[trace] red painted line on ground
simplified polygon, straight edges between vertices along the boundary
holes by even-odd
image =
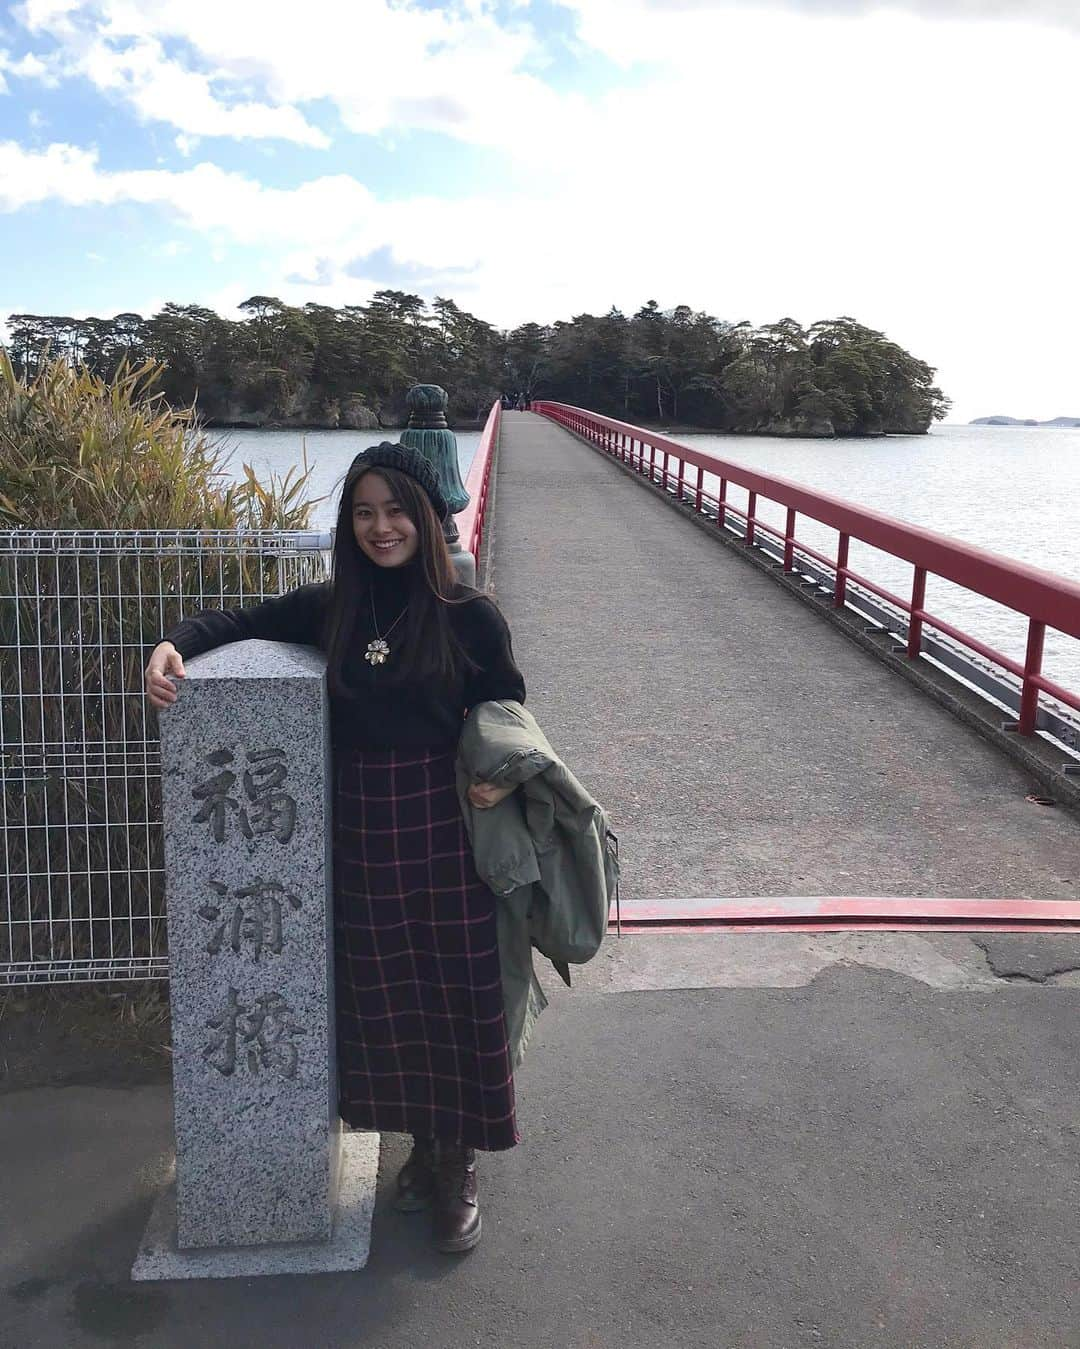
[[[771,897],[754,901],[745,898],[686,900],[626,901],[622,903],[621,928],[623,933],[747,932],[894,931],[995,931],[1068,933],[1080,931],[1080,901],[1056,900],[871,897]],[[617,929],[615,906],[610,913],[609,930]]]

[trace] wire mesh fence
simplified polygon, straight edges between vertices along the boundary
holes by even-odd
[[[0,957],[0,985],[163,977],[166,973],[159,739],[156,714],[143,696],[143,670],[151,647],[178,619],[201,609],[244,605],[326,577],[330,535],[306,531],[0,531]]]

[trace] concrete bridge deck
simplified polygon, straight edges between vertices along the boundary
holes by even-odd
[[[1080,1346],[1077,1213],[1080,1202],[1080,939],[1019,936],[641,936],[611,942],[568,992],[558,988],[518,1078],[523,1147],[481,1163],[486,1239],[470,1257],[449,1260],[427,1250],[423,1217],[393,1213],[389,1200],[403,1141],[385,1138],[371,1262],[361,1275],[133,1286],[126,1279],[171,1143],[166,1082],[38,1088],[0,1096],[0,1156],[19,1159],[0,1185],[0,1346],[202,1346],[549,1349],[896,1347],[987,1349]],[[811,893],[1076,897],[1080,827],[1074,816],[1026,804],[1029,782],[1011,763],[592,450],[537,417],[507,414],[494,497],[494,577],[538,718],[578,774],[610,808],[621,836],[628,897]]]
[[[627,898],[798,894],[1080,898],[1080,827],[1075,816],[1024,801],[1038,785],[964,726],[677,513],[617,465],[561,428],[532,414],[507,413],[504,420],[496,490],[494,576],[497,596],[510,621],[533,712],[617,822],[624,856]]]

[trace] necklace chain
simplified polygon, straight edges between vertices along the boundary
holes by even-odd
[[[407,604],[383,635],[379,632],[373,588],[370,595],[372,618],[376,636],[374,640],[368,643],[364,657],[373,667],[385,663],[391,653],[391,649],[386,639],[405,615],[407,611]]]

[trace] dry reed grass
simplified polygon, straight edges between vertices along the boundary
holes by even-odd
[[[160,807],[156,719],[142,696],[142,674],[150,647],[185,612],[281,590],[285,578],[280,555],[225,547],[209,538],[206,551],[182,553],[104,543],[100,549],[0,550],[0,868],[8,887],[0,902],[0,962],[98,957],[133,958],[163,951]],[[192,410],[171,410],[154,391],[162,369],[152,364],[120,371],[110,382],[60,360],[50,361],[31,382],[17,378],[7,354],[0,348],[0,530],[284,530],[310,527],[307,457],[283,478],[261,484],[248,464],[239,484],[226,476],[224,454],[207,439]]]

